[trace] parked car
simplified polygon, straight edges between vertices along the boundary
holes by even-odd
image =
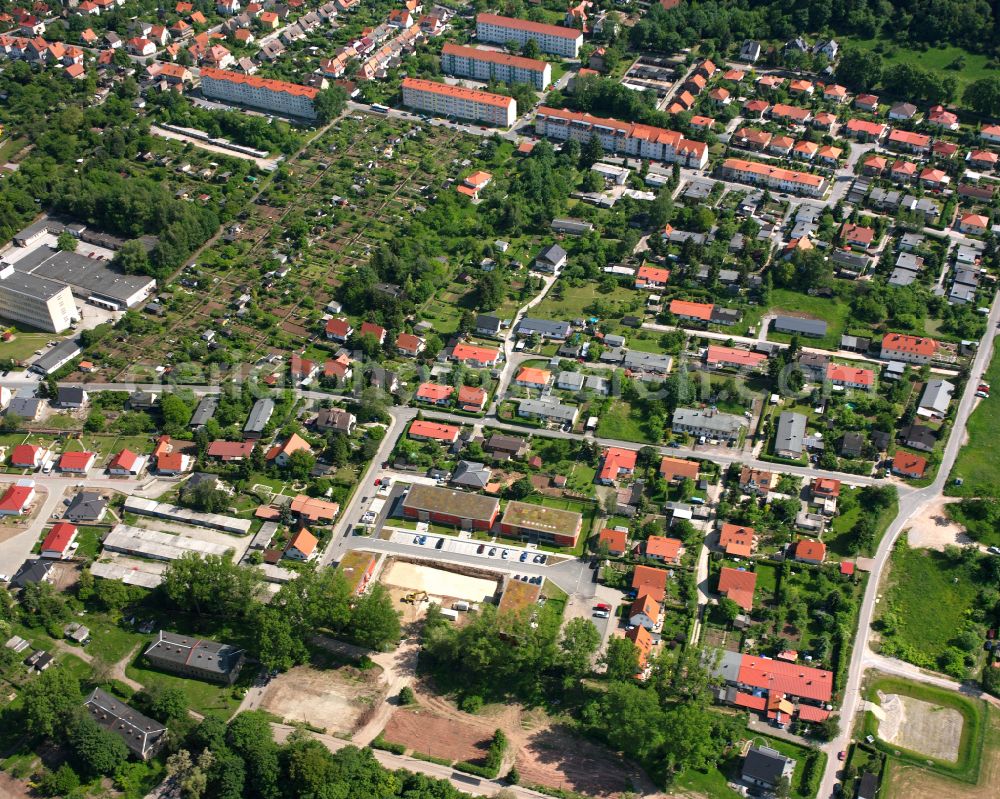
[[[609,618],[609,613],[606,611],[594,611],[592,615],[596,618],[600,618],[605,619]]]
[[[491,557],[495,556],[496,552],[497,551],[495,547],[491,548],[488,553],[488,556]]]
[[[485,544],[480,544],[476,550],[477,554],[482,554],[485,550]]]
[[[520,559],[519,557],[520,562],[524,562],[527,560],[529,552],[522,552]]]

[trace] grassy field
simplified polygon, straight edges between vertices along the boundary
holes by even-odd
[[[648,437],[643,428],[642,422],[633,412],[629,404],[624,402],[614,401],[606,413],[601,415],[597,429],[597,436],[604,438],[609,438],[640,443],[650,443]]]
[[[839,514],[833,519],[830,531],[823,538],[831,554],[844,558],[849,558],[859,554],[866,556],[873,555],[889,525],[898,513],[898,502],[894,502],[892,506],[881,513],[876,522],[876,537],[872,547],[860,553],[856,552],[852,544],[851,530],[864,512],[857,499],[858,489],[843,489],[838,504]]]
[[[825,336],[817,339],[800,336],[800,341],[803,345],[830,349],[839,349],[841,336],[846,332],[850,310],[848,305],[836,298],[832,299],[812,296],[785,289],[773,289],[771,297],[770,313],[808,317],[827,321],[827,332]],[[772,331],[767,336],[769,341],[787,342],[793,337],[789,334]]]
[[[552,289],[541,302],[531,310],[530,314],[534,317],[561,320],[571,320],[578,317],[592,315],[593,310],[591,306],[598,301],[602,304],[605,317],[616,318],[624,314],[634,313],[641,309],[645,298],[633,290],[618,286],[610,293],[603,293],[597,283],[588,281],[581,286],[562,286],[562,299],[557,299]]]
[[[45,332],[29,331],[25,332],[16,331],[13,339],[8,342],[0,342],[0,359],[10,359],[21,361],[29,359],[37,350],[45,348],[48,341],[59,337],[54,334]]]
[[[876,736],[877,746],[891,756],[905,762],[912,762],[946,774],[967,783],[974,783],[978,780],[986,730],[986,706],[982,701],[936,687],[896,678],[879,676],[867,686],[866,697],[868,701],[878,703],[877,693],[902,695],[940,706],[957,710],[964,717],[957,762],[952,763],[935,760],[919,753],[908,752],[878,738],[878,721],[872,712],[865,713],[864,733]]]
[[[1000,431],[1000,395],[992,396],[988,399],[982,400],[970,416],[967,423],[968,441],[960,450],[948,482],[947,493],[956,495],[981,497],[985,496],[1000,497],[1000,473],[994,460],[993,440]],[[1000,381],[1000,353],[995,352],[984,378],[991,383]],[[962,486],[954,485],[957,477],[963,481]]]
[[[939,668],[939,660],[949,647],[949,643],[963,627],[969,612],[973,609],[982,587],[972,580],[971,571],[976,568],[949,559],[945,554],[932,550],[910,549],[903,537],[893,552],[885,599],[881,606],[881,621],[892,623],[892,634],[883,636],[883,650],[891,646],[895,655],[923,667]]]
[[[944,76],[953,76],[959,84],[955,104],[962,106],[962,95],[967,85],[983,77],[993,74],[986,66],[989,59],[987,55],[972,53],[956,46],[932,47],[925,52],[899,47],[890,55],[882,54],[884,68],[899,63],[911,64]],[[862,39],[847,36],[838,38],[843,48],[853,47],[864,50],[874,50],[879,43],[879,39]],[[960,57],[964,58],[964,65],[960,70],[948,69],[948,66]]]

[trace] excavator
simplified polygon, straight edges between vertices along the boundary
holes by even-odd
[[[405,603],[418,604],[428,599],[428,595],[426,591],[418,591],[416,592],[412,592],[401,598],[401,602]]]

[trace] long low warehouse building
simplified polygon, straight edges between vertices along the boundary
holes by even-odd
[[[93,576],[108,579],[118,580],[128,585],[138,585],[150,589],[155,588],[162,583],[162,564],[156,564],[125,558],[109,561],[96,561],[90,565],[90,571]]]
[[[139,528],[119,523],[108,533],[103,542],[104,550],[156,560],[168,561],[178,559],[191,551],[203,556],[212,555],[222,556],[235,548],[198,539]]]
[[[106,255],[98,257],[71,251],[63,251],[43,244],[27,253],[15,251],[9,254],[21,256],[16,258],[6,258],[0,264],[0,268],[12,267],[18,275],[26,275],[58,285],[67,286],[75,296],[97,306],[115,310],[132,308],[146,299],[155,288],[157,282],[148,276],[124,274],[113,268]]]
[[[678,132],[652,126],[593,116],[589,114],[542,106],[537,111],[534,123],[536,132],[545,137],[560,140],[574,140],[584,143],[596,135],[606,152],[629,155],[671,163],[675,162],[690,168],[704,168],[708,162],[708,147],[706,143],[686,139]]]
[[[510,97],[427,80],[407,77],[403,79],[402,92],[404,105],[440,116],[450,116],[483,122],[502,127],[509,127],[513,125],[517,117],[516,101]]]
[[[488,530],[493,526],[499,512],[499,499],[457,490],[419,484],[414,484],[409,490],[402,504],[403,514],[406,518],[471,529]]]
[[[237,535],[245,535],[249,533],[253,522],[249,519],[241,519],[220,514],[212,514],[199,512],[166,503],[160,503],[152,500],[131,496],[125,500],[124,510],[131,513],[165,519],[202,527],[210,528]]]

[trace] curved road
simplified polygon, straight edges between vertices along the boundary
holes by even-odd
[[[994,339],[1000,317],[1000,295],[996,295],[987,322],[987,329],[970,369],[970,375],[958,407],[951,433],[945,447],[935,480],[929,486],[900,495],[899,512],[881,541],[874,560],[861,608],[840,715],[840,729],[836,738],[821,748],[828,754],[827,766],[817,795],[822,799],[834,796],[840,765],[835,755],[849,746],[855,713],[862,707],[861,686],[866,664],[877,665],[888,659],[875,660],[869,649],[871,626],[881,576],[899,535],[926,504],[941,494],[964,439],[967,421],[974,405],[976,388],[988,365],[994,348]]]

